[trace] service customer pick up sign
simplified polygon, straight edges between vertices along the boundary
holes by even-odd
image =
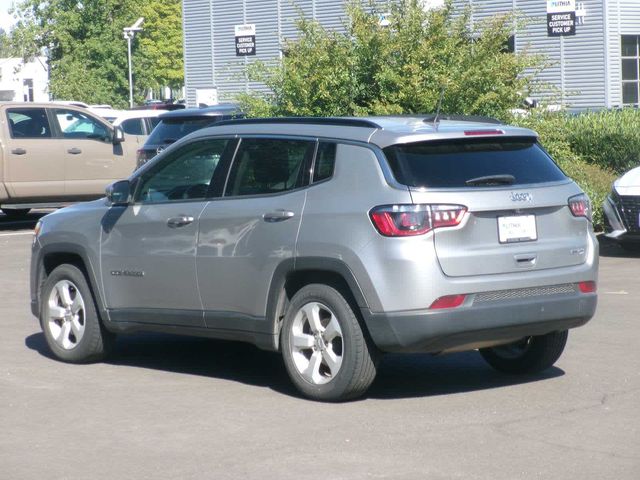
[[[256,31],[255,24],[247,24],[243,25],[235,25],[235,32],[236,56],[249,56],[256,55]]]
[[[576,9],[575,0],[547,0],[547,28],[548,36],[556,36],[575,35],[576,15]]]

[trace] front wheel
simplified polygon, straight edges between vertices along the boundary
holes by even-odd
[[[565,347],[568,336],[568,330],[543,335],[527,337],[519,341],[509,344],[495,347],[480,349],[481,354],[485,361],[498,371],[512,374],[535,373],[548,369],[559,359]]]
[[[40,322],[48,345],[53,354],[60,360],[73,363],[86,363],[101,360],[106,356],[112,347],[114,336],[104,328],[98,316],[93,296],[83,273],[75,265],[63,264],[54,269],[44,283],[40,298]]]
[[[375,347],[369,345],[354,311],[342,294],[330,286],[321,284],[311,284],[301,289],[293,296],[286,313],[282,329],[281,346],[285,366],[292,381],[301,393],[314,400],[329,401],[340,401],[354,398],[363,394],[373,382],[376,374]]]

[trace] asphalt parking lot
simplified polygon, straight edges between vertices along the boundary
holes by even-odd
[[[2,292],[0,350],[0,479],[288,479],[311,478],[342,479],[634,479],[640,478],[640,259],[609,243],[602,244],[598,314],[589,324],[570,333],[567,349],[555,367],[541,376],[511,377],[492,371],[475,352],[436,357],[424,355],[387,356],[381,366],[378,377],[365,399],[345,404],[320,404],[299,398],[290,384],[279,356],[242,344],[150,334],[119,338],[115,354],[108,363],[78,366],[52,360],[37,322],[30,313],[28,288],[30,232],[39,214],[31,214],[26,222],[9,222],[0,214],[0,284]]]

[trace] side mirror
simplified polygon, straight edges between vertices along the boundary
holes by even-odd
[[[114,206],[124,206],[129,204],[131,189],[130,182],[127,180],[120,180],[109,185],[106,189],[106,197],[109,202]]]
[[[114,128],[112,139],[112,142],[114,145],[119,144],[125,141],[124,133],[120,126]]]

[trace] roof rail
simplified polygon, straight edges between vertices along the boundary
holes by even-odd
[[[225,120],[216,123],[214,126],[253,124],[315,124],[335,126],[341,126],[360,127],[380,129],[382,128],[379,124],[367,119],[362,119],[350,117],[269,117],[265,118],[252,118]]]
[[[505,123],[492,117],[485,116],[475,115],[442,114],[438,115],[434,114],[431,114],[424,116],[423,121],[426,123],[431,123],[437,118],[439,120],[464,121],[482,123],[499,124]]]

